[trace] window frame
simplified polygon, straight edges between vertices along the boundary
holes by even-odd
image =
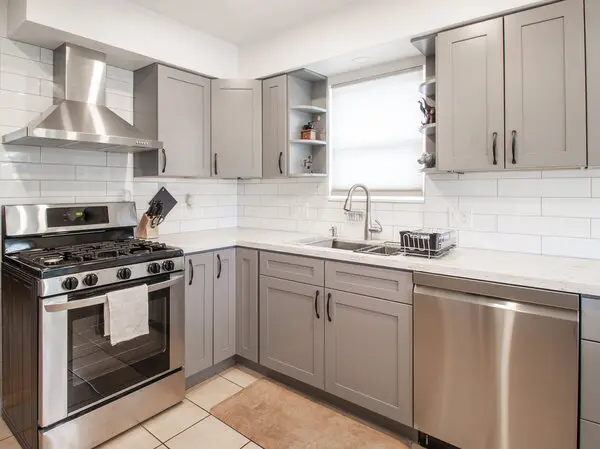
[[[423,80],[425,80],[425,56],[418,56],[400,60],[334,75],[328,78],[327,95],[327,102],[329,106],[329,114],[335,113],[332,98],[332,92],[334,88],[383,78],[396,75],[410,70],[423,69]],[[423,175],[421,189],[415,190],[371,190],[371,200],[376,202],[424,203],[425,177]],[[343,201],[346,197],[347,191],[332,188],[333,148],[330,140],[328,144],[328,196],[329,201]],[[327,135],[331,136],[331,120],[327,120]],[[355,196],[358,200],[365,198],[361,191]],[[423,149],[425,144],[423,140]]]

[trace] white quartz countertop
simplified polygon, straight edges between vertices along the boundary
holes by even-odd
[[[228,228],[219,230],[192,232],[161,236],[159,240],[170,245],[182,248],[188,254],[235,246],[240,246],[262,250],[276,251],[345,262],[358,263],[389,268],[438,274],[567,292],[600,296],[600,261],[593,260],[546,256],[483,250],[457,248],[445,257],[431,260],[400,255],[390,257],[363,254],[329,248],[310,246],[297,242],[317,236],[307,234],[244,228]]]

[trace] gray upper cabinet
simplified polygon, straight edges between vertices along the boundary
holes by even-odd
[[[412,340],[412,306],[339,291],[327,290],[326,295],[328,302],[325,340],[326,380],[325,389],[329,392],[408,426],[412,428],[413,422]]]
[[[587,50],[586,58],[587,62],[587,90],[588,150],[589,166],[600,166],[600,148],[597,144],[600,140],[600,102],[600,51],[597,50],[600,46],[600,3],[596,0],[587,0],[585,3],[585,10]]]
[[[263,110],[263,178],[269,178],[286,177],[288,172],[287,166],[288,152],[288,127],[287,120],[288,116],[287,91],[287,74],[264,80],[262,88],[263,102],[262,106]]]
[[[313,386],[324,389],[324,288],[290,281],[261,276],[260,283],[260,364]]]
[[[236,255],[236,353],[245,358],[258,363],[258,281],[259,277],[258,268],[258,251],[244,248],[236,248]]]
[[[583,5],[581,0],[568,0],[505,16],[505,20],[506,136],[506,166],[518,168],[537,168],[586,166],[586,103]]]
[[[187,378],[213,365],[213,253],[186,256],[186,264],[185,279],[186,283],[185,302],[185,374]]]
[[[504,168],[504,67],[503,18],[498,18],[440,33],[437,37],[436,47],[437,101],[437,130],[438,168],[445,170],[495,170]]]
[[[220,80],[211,80],[212,120],[212,175],[221,178],[257,178],[262,176],[262,82],[257,80]]]
[[[151,138],[163,141],[165,150],[143,151],[134,154],[134,176],[201,177],[210,177],[210,118],[211,114],[210,87],[210,80],[201,76],[156,64],[136,71],[134,75],[134,125]]]
[[[236,315],[235,311],[236,301],[236,281],[235,268],[236,264],[235,253],[235,249],[229,249],[225,250],[213,252],[214,276],[214,362],[216,364],[235,355],[236,349]]]

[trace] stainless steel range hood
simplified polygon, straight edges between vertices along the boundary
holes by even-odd
[[[119,152],[134,152],[164,148],[162,142],[148,138],[140,131],[105,106],[106,66],[106,56],[102,53],[70,44],[64,44],[54,51],[54,105],[38,118],[29,123],[26,127],[2,136],[4,144],[53,147],[73,149]]]

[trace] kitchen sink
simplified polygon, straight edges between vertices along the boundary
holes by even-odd
[[[390,244],[384,243],[386,244],[378,244],[370,246],[356,250],[356,252],[367,254],[379,255],[386,256],[394,256],[402,253],[402,248],[398,245]]]
[[[316,242],[307,243],[307,245],[312,246],[324,247],[328,248],[335,249],[350,251],[354,251],[363,249],[372,245],[364,242],[359,242],[347,241],[336,239],[326,239],[328,240],[314,241]]]

